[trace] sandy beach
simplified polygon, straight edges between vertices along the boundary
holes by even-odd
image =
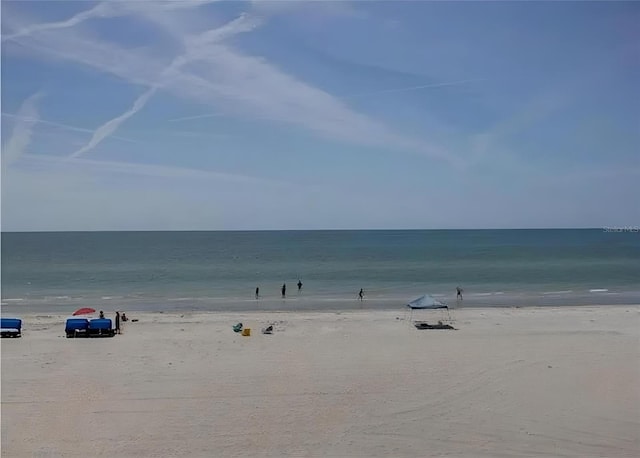
[[[139,322],[125,322],[121,336],[99,339],[65,339],[64,316],[23,315],[23,338],[2,340],[2,457],[128,457],[295,456],[366,457],[373,456],[418,457],[434,456],[479,457],[549,456],[558,457],[640,457],[640,308],[636,306],[462,309],[454,312],[456,330],[416,330],[403,311],[196,313],[126,313]],[[253,332],[248,338],[233,332],[231,326],[240,321]],[[259,329],[273,323],[274,335],[262,335]],[[437,315],[414,313],[414,319],[431,319]]]

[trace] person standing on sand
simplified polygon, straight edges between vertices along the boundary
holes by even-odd
[[[463,295],[462,297],[463,288],[462,290],[459,286],[457,287],[456,288],[457,295],[456,298],[458,300],[463,300]]]
[[[258,299],[259,299],[259,287],[256,287],[255,292],[255,298]]]
[[[120,315],[119,311],[117,311],[115,317],[115,332],[116,334],[120,334]]]
[[[282,298],[285,298],[286,296],[286,284],[285,282],[282,286],[281,290]]]
[[[362,302],[363,298],[364,292],[362,288],[361,288],[358,294],[360,302],[361,300]]]
[[[303,285],[300,279],[299,280],[297,284],[298,288],[298,292],[300,292]]]

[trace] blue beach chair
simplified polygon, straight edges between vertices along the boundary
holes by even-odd
[[[22,320],[17,318],[0,318],[0,333],[1,337],[21,337]]]
[[[84,337],[88,337],[89,324],[89,320],[86,318],[81,318],[73,317],[66,320],[65,328],[66,338]]]
[[[89,337],[112,337],[115,335],[115,331],[112,326],[112,320],[108,318],[100,318],[96,319],[91,319],[89,322],[89,326],[88,331]]]

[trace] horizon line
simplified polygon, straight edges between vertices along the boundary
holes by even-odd
[[[1,234],[51,233],[123,233],[146,232],[186,232],[190,233],[195,232],[347,232],[380,231],[390,232],[394,231],[398,232],[437,231],[498,231],[521,230],[595,230],[618,229],[640,229],[640,226],[628,225],[623,225],[619,226],[574,227],[512,227],[462,228],[398,228],[342,229],[230,229],[140,229],[104,230],[100,229],[90,230],[9,230],[11,231],[0,230]]]

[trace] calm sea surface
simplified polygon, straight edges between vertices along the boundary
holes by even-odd
[[[22,311],[65,312],[85,305],[108,310],[221,310],[266,309],[277,310],[399,307],[417,295],[428,293],[455,305],[455,286],[460,285],[464,290],[464,306],[602,304],[640,304],[640,235],[636,232],[608,232],[598,229],[581,230],[278,231],[252,232],[108,232],[2,233],[2,308],[5,313]],[[280,286],[287,282],[287,299],[280,299]],[[359,302],[356,295],[360,288],[365,289],[365,301]],[[259,285],[262,298],[256,302],[254,291]],[[300,277],[304,287],[298,293],[296,283]]]

